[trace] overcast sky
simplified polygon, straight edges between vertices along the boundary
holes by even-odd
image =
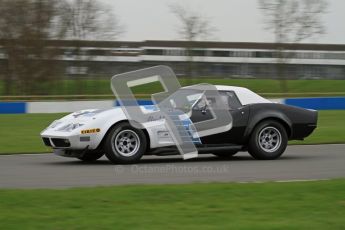
[[[120,40],[131,40],[135,41],[150,40],[163,40],[180,39],[177,33],[178,21],[169,9],[169,4],[178,3],[201,12],[205,15],[210,18],[212,25],[218,29],[214,34],[213,40],[224,41],[247,42],[272,42],[273,38],[272,34],[264,29],[263,18],[259,9],[257,9],[258,5],[257,0],[100,0],[114,8],[115,13],[125,27],[125,32],[120,38]],[[309,41],[315,43],[330,43],[345,44],[345,0],[328,0],[329,4],[328,12],[324,17],[324,24],[326,28],[326,34],[317,37]]]

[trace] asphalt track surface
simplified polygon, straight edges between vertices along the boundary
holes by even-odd
[[[59,157],[52,154],[6,155],[0,156],[0,188],[58,188],[81,187],[134,184],[175,184],[198,182],[242,182],[265,181],[316,180],[322,179],[345,178],[345,145],[308,145],[306,146],[290,146],[280,159],[271,161],[260,161],[252,159],[248,153],[240,153],[229,159],[221,159],[212,155],[202,155],[198,158],[185,161],[179,156],[160,157],[154,156],[145,157],[136,165],[111,165],[105,157],[94,163],[85,163],[76,159]]]

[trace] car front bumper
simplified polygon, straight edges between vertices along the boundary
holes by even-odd
[[[45,145],[54,149],[65,149],[78,150],[82,150],[88,147],[89,149],[93,149],[97,147],[98,139],[97,134],[80,134],[80,131],[72,132],[63,132],[51,130],[46,130],[41,133],[41,137]]]
[[[53,152],[54,154],[59,156],[66,157],[77,158],[83,156],[88,149],[88,148],[83,149],[85,150],[80,150],[64,149],[59,149],[53,148]]]
[[[74,136],[58,136],[42,135],[42,138],[43,142],[46,146],[58,149],[77,149],[79,150],[84,149],[90,145],[91,138],[89,137],[82,137],[78,135]]]

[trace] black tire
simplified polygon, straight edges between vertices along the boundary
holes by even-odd
[[[108,134],[105,141],[104,146],[105,154],[108,159],[113,163],[127,164],[134,163],[140,160],[140,159],[145,152],[147,146],[145,134],[142,129],[137,129],[132,127],[129,123],[125,122],[117,125],[112,128]],[[136,145],[134,141],[134,140],[137,140]]]
[[[280,123],[276,121],[272,120],[267,120],[258,124],[254,129],[251,135],[248,145],[248,151],[253,158],[260,160],[271,160],[279,158],[283,153],[287,147],[288,139],[287,133],[285,127]],[[280,141],[278,140],[280,137]]]
[[[237,151],[227,151],[225,152],[221,152],[211,153],[214,155],[221,158],[230,158],[239,152]]]
[[[77,158],[85,162],[93,162],[97,160],[103,156],[104,154],[104,152],[96,151],[98,152],[92,151],[88,152],[86,152],[86,153],[79,157]]]

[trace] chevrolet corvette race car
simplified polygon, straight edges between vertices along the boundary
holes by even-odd
[[[230,86],[216,85],[215,89],[219,92],[220,98],[204,98],[203,92],[187,87],[181,88],[178,93],[173,93],[172,98],[186,92],[190,97],[187,107],[191,110],[179,118],[190,136],[199,153],[211,153],[220,157],[229,157],[240,151],[248,151],[253,158],[263,160],[271,160],[280,157],[287,147],[288,140],[302,140],[311,134],[317,125],[317,111],[300,108],[272,102],[258,95],[246,88]],[[83,161],[94,161],[105,155],[112,163],[135,163],[145,154],[156,155],[167,155],[178,154],[176,145],[169,130],[165,124],[165,119],[149,119],[145,122],[141,122],[141,128],[132,125],[123,109],[119,106],[108,110],[92,109],[84,110],[72,113],[50,124],[41,134],[44,144],[52,148],[54,153],[61,156],[78,158]],[[232,118],[232,124],[217,133],[198,135],[193,123],[212,119],[212,110],[208,108],[214,103],[218,102],[214,100],[220,100],[227,105],[227,109]],[[158,109],[153,105],[140,107],[147,113]]]

